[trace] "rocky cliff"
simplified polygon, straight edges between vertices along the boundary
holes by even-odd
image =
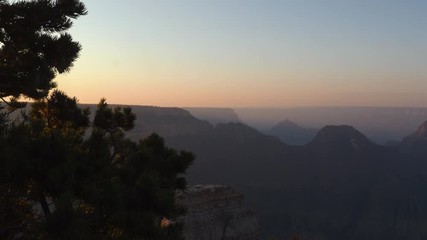
[[[243,195],[230,187],[218,185],[197,185],[188,188],[185,192],[178,192],[177,197],[178,201],[187,207],[187,214],[180,219],[184,224],[184,235],[187,240],[232,240],[236,239],[243,240],[253,240],[258,239],[259,227],[254,212],[242,206]]]

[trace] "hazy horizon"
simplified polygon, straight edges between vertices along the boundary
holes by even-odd
[[[57,77],[59,88],[76,97],[83,103],[97,103],[101,97],[106,97],[108,102],[121,104],[189,107],[249,107],[372,106],[423,107],[427,101],[427,46],[424,41],[427,37],[427,2],[419,0],[403,1],[370,0],[352,1],[327,0],[323,1],[307,0],[259,1],[255,0],[211,1],[184,0],[144,1],[135,0],[113,1],[84,0],[90,13],[76,21],[70,32],[75,40],[82,44],[83,49],[70,73]]]

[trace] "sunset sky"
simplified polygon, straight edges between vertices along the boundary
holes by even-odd
[[[82,44],[83,49],[71,72],[57,78],[59,88],[76,97],[83,103],[97,103],[101,97],[106,97],[109,103],[187,107],[193,106],[214,107],[274,107],[309,106],[427,106],[427,1],[420,0],[220,0],[83,0],[90,14],[77,19],[70,32],[75,40]]]

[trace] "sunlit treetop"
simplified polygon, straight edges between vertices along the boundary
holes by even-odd
[[[81,47],[79,43],[74,41],[70,35],[66,32],[73,24],[73,20],[88,13],[83,3],[78,0],[48,0],[16,1],[0,0],[0,98],[11,97],[15,98],[26,97],[37,99],[47,96],[49,90],[57,86],[53,80],[56,75],[69,71],[72,66],[74,61],[78,58]]]

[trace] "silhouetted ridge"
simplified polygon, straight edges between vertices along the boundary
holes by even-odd
[[[221,123],[237,122],[241,122],[239,118],[234,110],[230,108],[211,108],[191,107],[187,107],[189,108],[184,108],[184,109],[189,111],[193,116],[199,119],[205,120],[214,125]]]
[[[266,135],[262,133],[251,127],[241,123],[229,123],[225,124],[221,123],[214,126],[214,134],[221,137],[231,139],[238,142],[260,142],[264,143],[278,145],[276,144],[285,145],[276,138],[271,136]]]
[[[180,108],[170,107],[138,106],[131,106],[137,117],[135,124],[135,127],[132,132],[128,134],[128,137],[136,139],[146,136],[154,132],[164,137],[180,135],[192,135],[211,131],[212,125],[206,121],[200,120],[191,115],[189,111]]]
[[[289,119],[285,119],[285,120],[279,122],[275,127],[280,127],[299,128],[300,126],[294,122],[290,121]]]
[[[317,134],[313,140],[313,141],[308,144],[321,147],[331,147],[350,146],[355,149],[359,150],[364,149],[368,147],[375,145],[367,139],[367,137],[353,127],[346,125],[329,125],[322,128]]]
[[[401,143],[400,146],[401,151],[406,152],[412,152],[417,154],[424,153],[422,154],[427,154],[427,121],[424,121],[418,128],[415,132],[404,138]]]
[[[387,147],[374,144],[363,134],[351,126],[327,126],[313,133],[309,144],[301,146],[290,146],[285,144],[276,137],[269,136],[261,133],[251,126],[239,123],[220,123],[215,126],[193,116],[187,111],[176,108],[164,108],[141,106],[133,108],[138,116],[135,129],[130,135],[138,139],[154,131],[165,137],[167,145],[178,150],[186,149],[193,152],[197,157],[186,176],[190,184],[222,184],[234,187],[245,193],[247,205],[254,207],[263,230],[261,239],[271,239],[273,235],[280,239],[292,239],[292,236],[301,236],[301,240],[314,239],[342,240],[377,239],[397,240],[406,239],[427,239],[427,194],[425,190],[427,181],[427,155],[423,151],[427,146],[419,143],[427,143],[427,141],[415,141],[419,147],[411,149],[410,154],[400,154],[397,147]],[[286,120],[277,125],[276,134],[290,138],[290,133],[305,133],[305,128]],[[426,139],[427,122],[407,139]]]
[[[288,119],[286,119],[273,126],[271,129],[263,131],[265,134],[278,137],[282,142],[293,145],[304,145],[310,142],[314,137],[318,131],[317,129],[308,128],[300,127],[297,123],[293,122]]]
[[[239,135],[237,136],[246,137],[251,137],[255,135],[262,135],[262,134],[258,132],[258,131],[251,127],[241,123],[220,123],[222,124],[217,124],[215,127],[215,131],[219,134],[224,134],[234,136]]]

